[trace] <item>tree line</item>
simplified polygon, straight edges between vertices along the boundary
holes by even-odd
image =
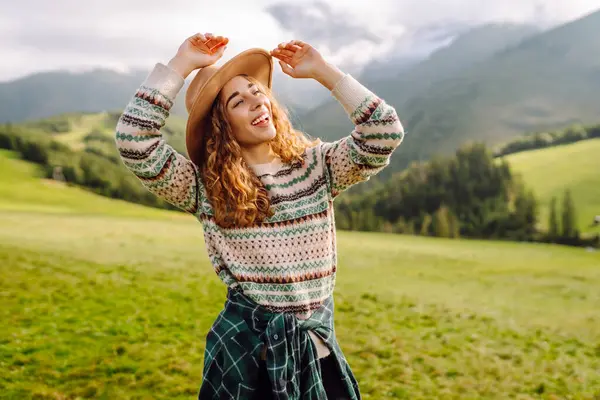
[[[379,182],[367,191],[350,191],[335,201],[335,215],[338,228],[345,230],[375,231],[455,238],[459,237],[553,242],[573,245],[598,244],[598,237],[591,241],[582,239],[576,224],[576,211],[570,193],[566,192],[561,203],[562,210],[557,210],[557,199],[552,200],[548,232],[538,232],[538,201],[519,176],[513,174],[506,160],[497,157],[480,142],[460,147],[453,156],[435,158],[428,162],[413,163],[409,168],[394,175],[385,182]],[[53,176],[56,167],[61,167],[62,175],[68,183],[85,187],[98,194],[158,208],[176,209],[146,190],[135,176],[121,164],[114,141],[100,131],[91,131],[84,139],[85,151],[76,151],[52,139],[50,135],[5,124],[0,126],[0,147],[19,152],[22,158],[42,166],[48,179]]]
[[[381,231],[448,237],[507,238],[518,240],[533,240],[537,220],[537,202],[532,192],[527,190],[521,181],[512,174],[506,161],[497,162],[484,145],[479,143],[465,146],[457,150],[453,157],[438,157],[428,162],[414,163],[407,169],[394,175],[381,187],[367,194],[340,199],[336,207],[337,226],[343,229]]]
[[[502,146],[493,154],[497,157],[524,151],[549,147],[572,143],[583,140],[595,138],[600,138],[600,125],[590,126],[585,127],[579,124],[562,130],[547,132],[540,132],[520,137]]]
[[[335,206],[336,224],[340,229],[412,234],[452,238],[459,237],[551,242],[575,245],[599,245],[600,238],[586,239],[581,237],[576,226],[575,207],[569,192],[564,196],[560,230],[555,205],[553,215],[557,222],[546,233],[538,230],[538,202],[532,191],[527,188],[520,177],[512,172],[506,160],[497,158],[481,142],[461,147],[453,156],[436,158],[426,163],[414,163],[406,170],[396,174],[384,184],[370,192],[338,198]]]

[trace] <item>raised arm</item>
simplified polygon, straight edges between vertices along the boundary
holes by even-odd
[[[349,135],[334,142],[325,142],[320,145],[320,151],[329,183],[332,198],[356,183],[366,181],[388,165],[392,154],[402,141],[404,136],[404,129],[396,114],[395,109],[358,82],[350,75],[344,73],[334,66],[326,62],[318,52],[309,45],[300,41],[293,41],[288,43],[280,44],[278,48],[272,51],[273,56],[277,57],[284,73],[295,78],[313,78],[323,84],[342,105],[354,125],[354,129]]]
[[[166,143],[160,131],[164,125],[178,93],[181,89],[185,79],[193,70],[213,64],[222,56],[228,40],[220,36],[196,34],[185,41],[167,65],[158,63],[134,94],[117,123],[115,139],[122,160],[125,166],[136,175],[149,191],[187,212],[196,213],[203,190],[196,166]],[[218,50],[212,54],[203,51],[205,42],[211,47],[217,46]]]

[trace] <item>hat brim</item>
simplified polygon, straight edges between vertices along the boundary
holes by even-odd
[[[189,114],[186,127],[186,146],[189,157],[197,166],[201,166],[203,161],[203,145],[205,137],[206,121],[214,101],[226,83],[236,76],[241,75],[247,75],[256,79],[270,89],[272,85],[273,65],[272,56],[266,51],[262,49],[249,49],[232,58],[216,71],[199,90],[197,96],[189,110]]]

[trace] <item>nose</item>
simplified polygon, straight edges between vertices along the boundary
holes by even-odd
[[[261,97],[254,97],[253,99],[253,103],[251,103],[252,107],[253,112],[254,111],[258,109],[265,104],[265,100]]]

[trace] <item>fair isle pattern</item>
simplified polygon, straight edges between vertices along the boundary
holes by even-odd
[[[306,150],[303,162],[282,165],[278,171],[258,175],[268,192],[275,215],[252,227],[224,229],[217,225],[196,166],[166,143],[160,133],[175,99],[183,84],[183,79],[163,64],[157,64],[130,101],[117,125],[115,139],[123,162],[151,192],[197,217],[203,226],[205,243],[210,260],[216,273],[228,287],[240,289],[248,298],[274,312],[291,312],[306,316],[318,308],[333,292],[337,269],[335,224],[333,213],[333,201],[341,193],[354,184],[365,181],[389,164],[389,158],[403,139],[403,129],[394,109],[347,74],[331,92],[346,111],[355,128],[348,135],[332,143],[321,143]]]

